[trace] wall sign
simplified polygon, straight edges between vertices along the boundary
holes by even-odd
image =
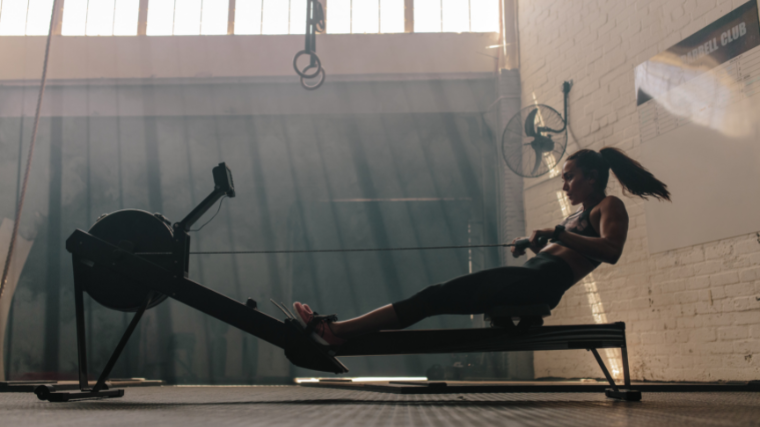
[[[727,14],[675,45],[637,66],[635,71],[637,106],[670,90],[701,74],[714,68],[760,45],[760,24],[758,20],[758,8],[756,0],[752,0]]]
[[[667,50],[638,66],[635,71],[642,163],[656,176],[667,184],[672,194],[672,203],[650,202],[645,204],[647,241],[650,253],[657,253],[740,236],[755,238],[755,233],[760,232],[760,191],[757,184],[760,180],[760,40],[757,0],[753,0],[739,7]]]

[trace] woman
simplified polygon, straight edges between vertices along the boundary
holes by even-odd
[[[445,314],[479,314],[494,306],[511,305],[547,304],[552,308],[556,307],[565,291],[593,271],[602,261],[614,265],[621,256],[628,232],[628,217],[624,204],[618,197],[605,195],[610,168],[627,192],[646,199],[649,195],[661,200],[671,200],[666,186],[638,163],[616,148],[606,147],[597,152],[585,148],[568,157],[562,172],[563,190],[572,205],[582,205],[581,209],[569,216],[559,226],[533,231],[530,237],[530,248],[536,255],[520,267],[501,267],[463,276],[442,284],[430,286],[408,299],[384,306],[356,318],[339,322],[332,316],[316,316],[308,305],[295,302],[294,306],[302,326],[313,328],[312,338],[324,345],[338,345],[355,336],[380,330],[405,328],[429,316]],[[513,257],[524,255],[524,251],[512,247]]]

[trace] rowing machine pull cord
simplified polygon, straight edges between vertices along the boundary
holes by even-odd
[[[484,244],[478,245],[427,246],[428,247],[402,247],[380,248],[333,249],[297,250],[262,250],[240,251],[201,251],[189,252],[193,255],[231,255],[242,254],[286,254],[309,253],[361,252],[399,251],[422,250],[461,249],[498,247],[515,247],[519,250],[526,250],[530,245],[529,239],[525,238],[511,243]],[[134,255],[172,255],[172,252],[138,252]],[[548,238],[540,237],[538,243],[542,246],[548,242]]]
[[[523,251],[530,247],[530,241],[527,237],[510,243],[483,244],[477,245],[461,245],[425,247],[403,247],[381,248],[330,249],[279,250],[262,250],[240,251],[201,251],[189,252],[189,254],[196,255],[248,254],[284,254],[307,253],[324,253],[347,252],[368,252],[391,251],[428,250],[455,249],[487,248],[490,247],[515,247],[518,251]],[[219,207],[214,215],[205,223],[201,227],[188,231],[199,231],[214,219],[218,214],[224,199],[223,196],[219,203]],[[172,252],[139,252],[134,255],[172,255]],[[548,237],[543,236],[538,238],[537,242],[539,246],[544,246],[550,241]]]
[[[325,32],[325,20],[323,5],[317,0],[307,0],[306,28],[305,39],[305,49],[297,53],[293,60],[293,65],[294,69],[301,79],[301,86],[308,90],[314,90],[320,87],[324,83],[325,77],[325,71],[318,56],[316,54],[316,32]],[[309,55],[309,64],[302,69],[298,65],[298,59],[303,55]],[[306,79],[313,79],[318,77],[317,84],[307,84]]]

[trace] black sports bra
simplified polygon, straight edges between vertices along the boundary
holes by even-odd
[[[581,210],[567,217],[561,224],[561,225],[565,227],[565,231],[574,233],[588,237],[600,237],[600,234],[595,230],[590,221],[590,212],[595,207],[591,207],[585,210]],[[586,256],[585,258],[596,267],[601,264],[601,262],[592,258]],[[561,240],[558,240],[554,243],[567,247]]]

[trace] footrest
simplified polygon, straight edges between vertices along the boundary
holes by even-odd
[[[339,374],[348,372],[348,368],[339,361],[335,356],[335,352],[329,347],[322,346],[312,339],[303,329],[297,320],[293,319],[286,319],[285,323],[298,330],[302,334],[301,338],[291,343],[291,345],[285,348],[285,355],[294,365],[305,368],[314,370]]]
[[[605,389],[605,395],[610,398],[628,401],[641,401],[642,396],[640,391],[624,389],[619,389],[617,392],[613,389]]]
[[[94,398],[109,398],[124,397],[124,389],[102,390],[97,392],[89,391],[55,391],[54,387],[47,385],[40,385],[34,390],[39,400],[46,400],[50,402],[67,402],[73,400],[78,400]]]
[[[541,305],[511,306],[498,306],[489,310],[484,313],[484,320],[490,321],[492,326],[497,327],[525,329],[532,326],[539,326],[543,325],[543,318],[551,315],[551,311],[548,305]],[[516,319],[520,322],[516,325],[513,323]]]

